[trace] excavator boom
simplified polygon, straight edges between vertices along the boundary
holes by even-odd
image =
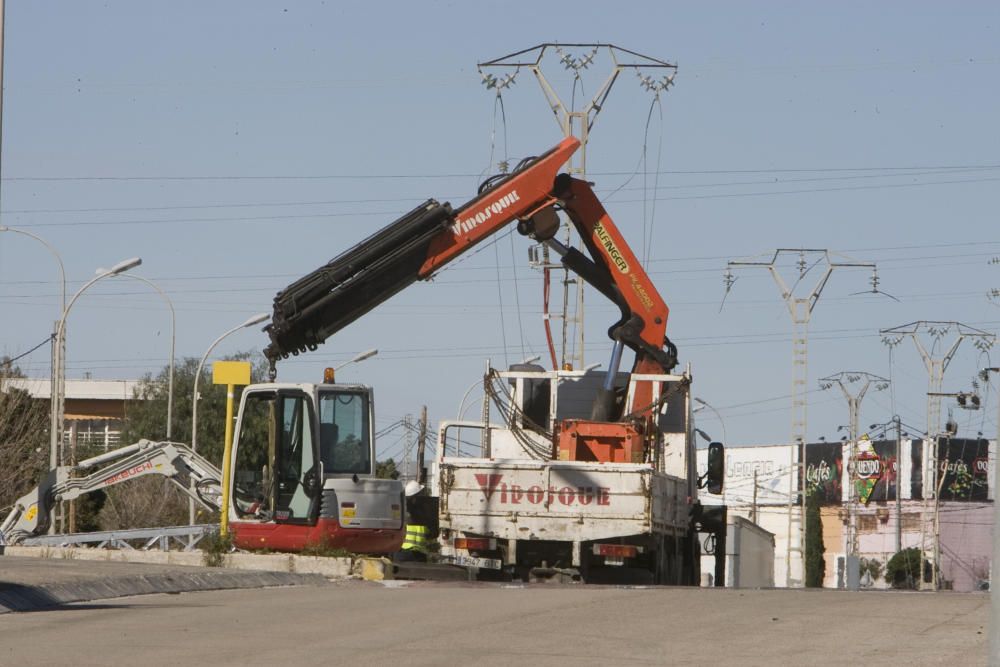
[[[221,473],[215,466],[183,444],[166,441],[141,440],[134,444],[87,459],[74,466],[63,466],[48,472],[39,485],[16,501],[12,509],[0,524],[0,540],[8,544],[13,544],[27,537],[38,534],[48,527],[53,506],[59,501],[73,500],[83,495],[147,475],[159,475],[164,477],[208,510],[218,510],[221,506]],[[78,477],[70,477],[71,472],[88,473]]]

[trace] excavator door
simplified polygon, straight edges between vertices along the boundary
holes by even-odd
[[[276,523],[314,524],[317,517],[322,484],[322,466],[318,454],[317,439],[312,426],[315,422],[311,397],[304,391],[292,389],[247,391],[243,399],[236,447],[232,495],[232,506],[239,521],[272,521]]]

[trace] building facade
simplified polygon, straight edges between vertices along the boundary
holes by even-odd
[[[701,495],[703,504],[726,504],[730,514],[747,518],[775,535],[775,586],[795,585],[803,579],[800,539],[801,497],[803,462],[807,490],[817,494],[821,507],[826,569],[824,587],[845,587],[845,556],[848,552],[847,537],[854,526],[858,555],[883,572],[890,558],[902,548],[921,548],[928,560],[937,560],[941,588],[963,591],[981,590],[989,581],[996,454],[995,443],[980,439],[942,438],[938,440],[858,441],[855,452],[858,474],[852,489],[845,463],[851,455],[849,442],[807,444],[803,461],[802,447],[787,445],[727,447],[724,492],[721,496]],[[883,577],[863,579],[863,585],[874,588],[888,587]],[[703,472],[707,453],[701,449],[697,462]]]

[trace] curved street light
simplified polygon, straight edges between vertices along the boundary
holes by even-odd
[[[142,264],[142,260],[138,256],[118,263],[110,269],[100,272],[78,290],[63,310],[61,318],[56,326],[54,364],[56,371],[55,393],[50,397],[50,469],[54,469],[59,463],[58,451],[61,438],[64,417],[65,389],[65,383],[64,360],[61,352],[64,346],[65,325],[69,312],[80,296],[91,286],[102,279],[121,274]],[[50,534],[54,532],[55,522],[50,523]]]
[[[351,359],[333,368],[335,372],[353,363],[361,362],[378,354],[378,349],[374,348],[361,352]]]
[[[54,247],[42,238],[32,233],[25,230],[7,226],[0,225],[0,233],[5,232],[10,232],[24,235],[37,241],[43,245],[53,256],[56,260],[59,268],[62,288],[60,313],[66,310],[66,282],[64,265],[61,257]]]
[[[142,264],[142,259],[137,257],[120,262],[111,268],[99,273],[86,283],[77,291],[63,310],[62,316],[57,325],[55,335],[57,377],[56,388],[56,393],[51,402],[50,444],[50,468],[55,468],[58,463],[57,458],[58,440],[60,436],[64,406],[65,378],[63,367],[64,361],[61,352],[64,345],[65,327],[69,312],[82,294],[92,285],[104,278],[120,274]]]
[[[719,421],[722,429],[724,444],[730,444],[728,438],[724,421],[719,412],[712,406],[702,399],[694,396],[693,400],[704,408],[711,410]],[[693,412],[701,410],[703,408],[696,408]]]
[[[168,306],[171,318],[171,337],[169,363],[168,378],[168,395],[167,406],[166,439],[171,441],[172,433],[172,426],[175,360],[176,324],[175,310],[172,301],[163,290],[147,278],[133,274],[124,274],[119,274],[120,275],[140,281],[152,287],[162,298]]]
[[[200,361],[195,374],[194,381],[192,404],[192,424],[191,447],[193,451],[197,452],[197,424],[198,386],[202,369],[210,354],[221,341],[230,335],[240,330],[263,322],[269,319],[270,315],[266,313],[260,313],[251,317],[242,323],[230,329],[215,339],[206,351]],[[194,499],[189,499],[189,524],[194,526],[195,516]]]
[[[0,232],[10,232],[24,235],[41,243],[54,257],[58,265],[61,283],[60,318],[67,312],[66,302],[66,281],[64,264],[60,255],[51,244],[33,233],[22,229],[0,225]],[[61,321],[57,320],[54,326],[52,363],[50,377],[50,406],[55,407],[56,396],[59,392],[59,378],[61,373],[60,360],[61,349],[56,347],[59,336],[58,330]],[[50,443],[50,470],[55,468],[58,464],[54,433]],[[50,414],[50,427],[51,429],[54,417]]]

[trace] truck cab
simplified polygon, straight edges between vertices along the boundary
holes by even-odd
[[[375,478],[374,402],[372,389],[361,385],[269,383],[249,386],[243,391],[235,433],[230,478],[229,524],[236,547],[297,551],[310,547],[340,548],[357,553],[390,553],[399,549],[405,534],[403,488],[399,481]]]

